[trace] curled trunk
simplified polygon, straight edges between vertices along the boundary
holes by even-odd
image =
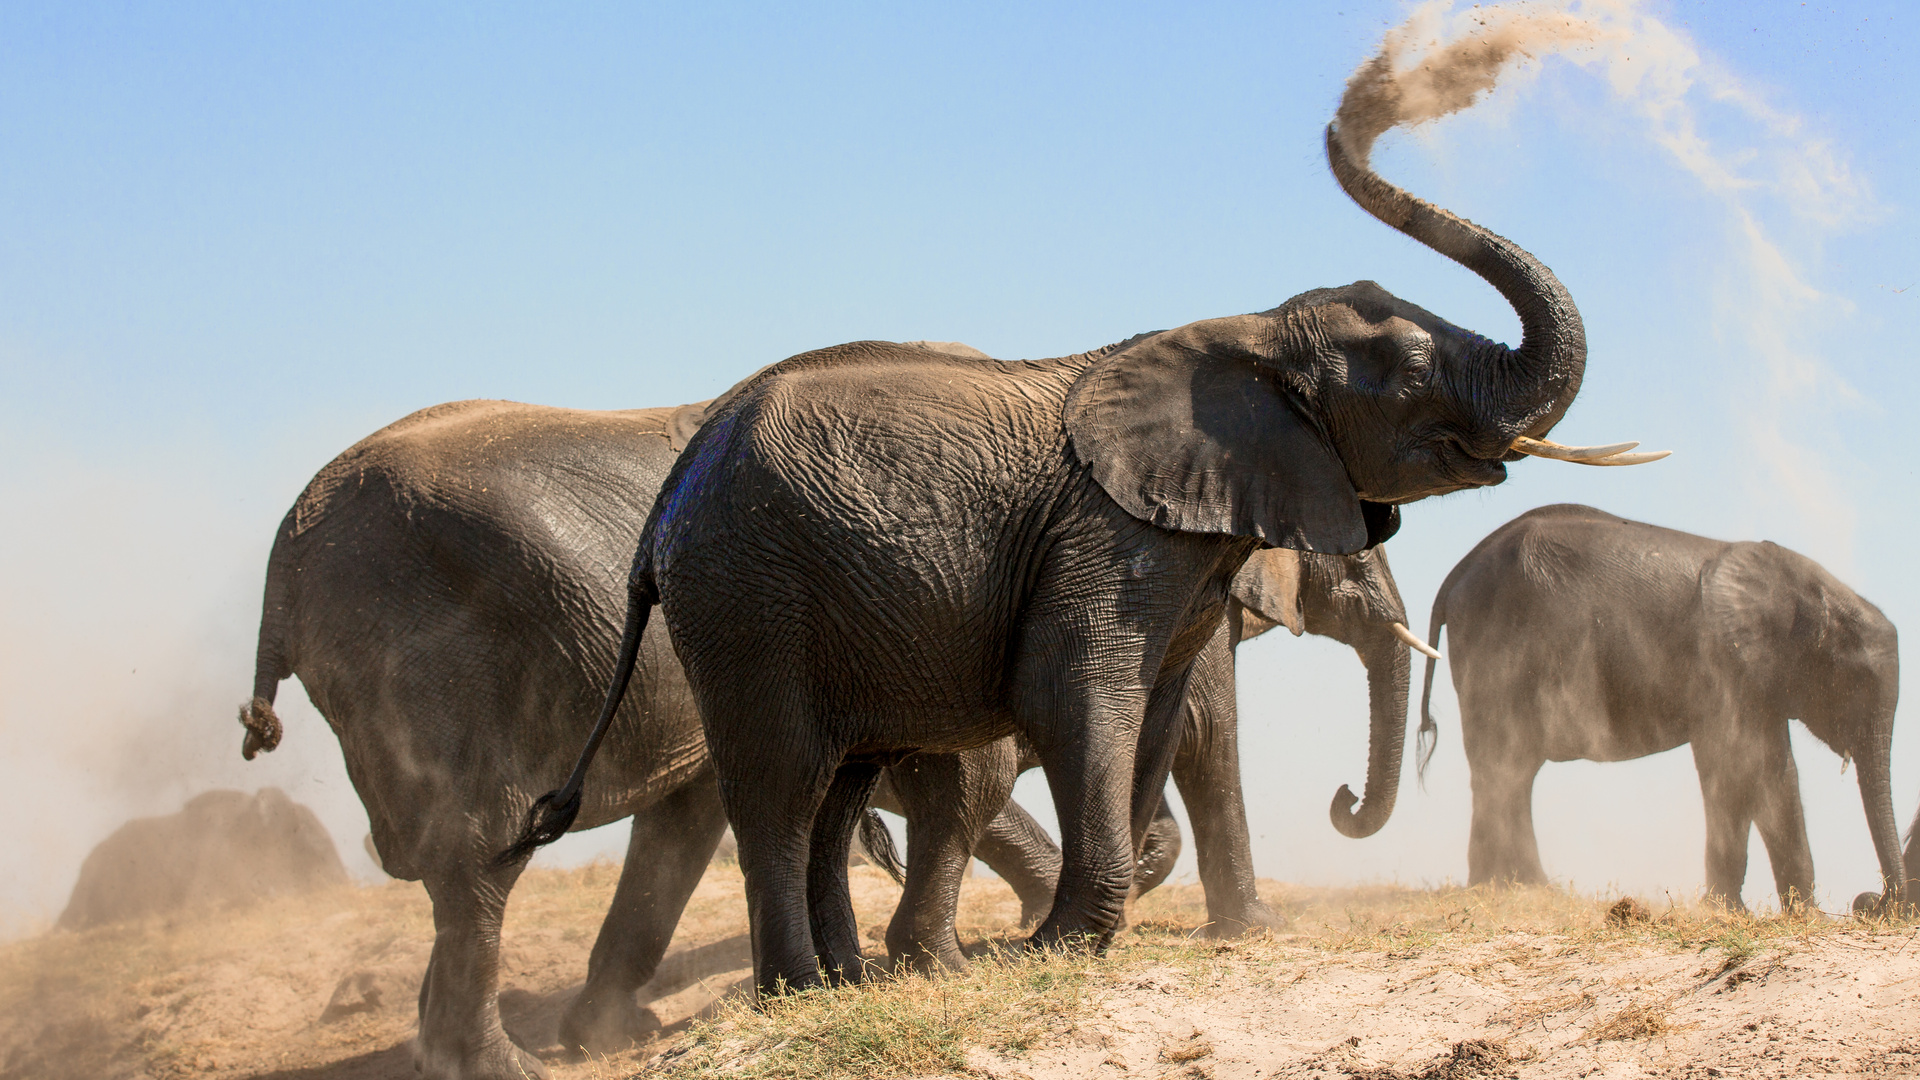
[[[1495,288],[1514,308],[1524,329],[1520,347],[1489,355],[1486,370],[1466,371],[1468,401],[1485,401],[1490,411],[1482,419],[1493,431],[1502,452],[1516,435],[1543,436],[1558,422],[1580,387],[1587,353],[1583,323],[1571,296],[1551,271],[1524,249],[1495,233],[1414,196],[1378,176],[1369,166],[1365,149],[1349,147],[1336,125],[1328,126],[1326,144],[1329,163],[1340,185],[1355,202],[1376,218],[1473,271]]]
[[[1369,760],[1363,800],[1357,800],[1348,786],[1343,785],[1336,794],[1329,810],[1334,828],[1349,838],[1364,838],[1380,830],[1390,817],[1395,805],[1405,746],[1407,709],[1411,664],[1408,648],[1389,633],[1383,633],[1364,647],[1356,647],[1368,672],[1370,716]]]

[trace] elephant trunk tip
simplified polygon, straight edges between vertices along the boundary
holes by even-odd
[[[1333,798],[1330,808],[1330,820],[1337,831],[1349,838],[1359,839],[1371,836],[1383,827],[1390,813],[1390,806],[1383,812],[1377,810],[1371,801],[1363,805],[1348,785],[1343,784]]]

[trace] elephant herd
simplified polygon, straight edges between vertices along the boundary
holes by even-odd
[[[867,976],[846,882],[849,844],[877,804],[907,817],[906,889],[885,940],[892,960],[929,969],[965,966],[952,925],[962,871],[977,854],[1016,886],[1040,944],[1106,945],[1130,895],[1163,879],[1180,841],[1163,797],[1170,776],[1189,810],[1212,933],[1280,924],[1255,892],[1236,740],[1234,646],[1278,625],[1352,646],[1368,671],[1370,747],[1362,798],[1341,787],[1329,813],[1345,836],[1370,836],[1392,813],[1401,771],[1413,648],[1437,657],[1412,631],[1383,549],[1405,503],[1500,481],[1523,454],[1613,466],[1656,456],[1545,442],[1579,388],[1587,351],[1579,311],[1552,272],[1517,245],[1384,182],[1329,129],[1326,152],[1342,188],[1369,213],[1483,276],[1520,314],[1522,345],[1508,349],[1364,282],[1308,292],[1261,313],[1205,320],[1073,356],[1006,363],[949,343],[864,341],[802,354],[756,372],[719,399],[685,407],[598,412],[472,400],[421,410],[360,441],[316,474],[281,524],[270,558],[243,753],[275,748],[277,684],[295,674],[337,735],[386,871],[426,884],[437,934],[420,996],[419,1063],[429,1077],[513,1077],[545,1070],[502,1030],[497,1004],[501,915],[529,852],[566,831],[632,818],[628,858],[561,1036],[571,1046],[615,1046],[643,1029],[634,991],[651,977],[724,829],[732,825],[746,882],[757,985],[766,993]],[[1692,743],[1707,806],[1709,887],[1737,904],[1750,822],[1758,824],[1786,904],[1812,897],[1812,868],[1786,734],[1790,716],[1859,766],[1860,788],[1891,902],[1907,887],[1887,770],[1897,679],[1894,630],[1882,614],[1810,561],[1769,544],[1727,544],[1564,505],[1530,512],[1489,535],[1445,580],[1427,641],[1446,633],[1473,779],[1471,880],[1544,881],[1531,823],[1530,786],[1543,760],[1632,758]],[[1044,767],[1060,825],[1059,848],[1009,796],[1019,771]]]

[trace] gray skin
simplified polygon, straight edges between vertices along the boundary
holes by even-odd
[[[1257,895],[1237,751],[1236,645],[1278,626],[1333,638],[1355,649],[1369,676],[1370,734],[1366,811],[1354,816],[1352,792],[1343,787],[1330,810],[1334,826],[1353,838],[1369,836],[1385,824],[1393,809],[1403,758],[1411,666],[1407,646],[1392,628],[1406,623],[1406,612],[1383,547],[1342,557],[1273,548],[1254,553],[1233,580],[1225,623],[1196,660],[1182,714],[1182,735],[1171,773],[1190,816],[1208,909],[1207,936],[1232,937],[1254,927],[1281,927],[1285,922]],[[934,755],[917,755],[889,771],[872,805],[901,812],[914,803],[904,895],[886,935],[891,961],[920,970],[965,968],[954,925],[960,882],[968,851],[995,856],[989,861],[1022,899],[1024,923],[1034,921],[1051,901],[1062,863],[1058,847],[1015,802],[992,821],[974,847],[964,827],[982,816],[981,808],[963,804],[958,812],[931,804],[942,792],[920,792],[916,768]],[[1179,828],[1162,798],[1137,861],[1131,899],[1164,881],[1181,849]],[[1038,764],[1035,754],[994,755],[988,760],[1021,772]],[[1011,779],[961,786],[972,795],[1012,786]]]
[[[437,938],[420,996],[417,1059],[428,1077],[497,1079],[546,1074],[541,1062],[508,1040],[497,1007],[500,917],[522,865],[495,866],[490,855],[509,841],[526,806],[576,752],[619,641],[624,594],[619,582],[642,516],[676,455],[668,436],[673,409],[591,412],[472,400],[417,412],[361,441],[316,475],[283,523],[270,556],[252,702],[242,711],[248,757],[279,742],[271,705],[280,679],[296,674],[337,735],[383,867],[395,877],[423,881],[433,903]],[[592,951],[585,988],[564,1015],[563,1040],[588,1046],[633,1036],[645,1025],[632,992],[651,976],[726,824],[690,690],[663,631],[641,644],[637,690],[626,699],[607,738],[620,749],[597,764],[577,828],[633,817],[631,845],[606,921]]]
[[[1327,133],[1334,176],[1364,209],[1479,273],[1516,307],[1525,337],[1517,350],[1469,333],[1367,282],[1307,293],[1267,312],[1198,322],[1076,356],[1014,364],[965,359],[893,343],[862,342],[795,356],[762,373],[706,419],[664,484],[636,551],[623,649],[636,646],[657,600],[697,699],[745,874],[758,987],[766,993],[864,977],[844,855],[881,768],[916,752],[957,753],[1020,733],[1046,768],[1062,831],[1063,864],[1055,900],[1032,942],[1106,944],[1120,918],[1140,848],[1179,745],[1180,711],[1195,660],[1223,622],[1231,578],[1262,544],[1349,555],[1388,538],[1401,503],[1502,480],[1516,437],[1546,435],[1574,399],[1585,364],[1585,335],[1573,301],[1547,268],[1515,245],[1385,183]],[[535,807],[514,857],[565,831],[582,783],[577,773]]]
[[[1897,634],[1883,614],[1811,560],[1771,543],[1724,542],[1620,518],[1589,506],[1557,505],[1529,511],[1484,538],[1449,574],[1434,601],[1429,641],[1445,630],[1474,794],[1468,881],[1545,883],[1530,811],[1533,780],[1544,761],[1633,759],[1691,744],[1707,820],[1706,876],[1709,893],[1740,907],[1751,827],[1759,826],[1783,908],[1810,904],[1815,882],[1787,721],[1797,717],[1820,742],[1857,762],[1859,786],[1889,900],[1904,892],[1905,870],[1890,792],[1889,751],[1898,687]],[[1432,739],[1430,661],[1423,693],[1422,740]]]
[[[246,758],[277,746],[281,727],[272,707],[280,681],[295,674],[338,736],[352,781],[369,815],[372,854],[390,875],[424,882],[435,907],[436,942],[420,1000],[419,1059],[429,1077],[489,1078],[544,1074],[541,1064],[504,1034],[497,1009],[499,921],[520,867],[491,865],[534,796],[575,753],[619,640],[625,594],[619,584],[641,519],[675,456],[711,404],[599,413],[487,400],[445,404],[408,416],[355,445],[316,475],[283,521],[269,560],[252,701],[242,709]],[[655,973],[685,903],[726,825],[693,698],[662,627],[642,643],[637,684],[607,736],[618,751],[593,770],[594,791],[575,827],[584,829],[633,815],[631,843],[612,904],[591,954],[585,988],[562,1016],[563,1045],[616,1050],[657,1024],[633,996]],[[1011,878],[1019,868],[982,855]]]

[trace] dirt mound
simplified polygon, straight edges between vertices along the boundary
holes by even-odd
[[[332,840],[313,812],[274,787],[252,794],[220,789],[196,796],[177,814],[129,821],[97,846],[85,860],[69,902],[58,921],[59,928],[75,930],[166,912],[228,907],[282,894],[298,893],[347,884],[348,877]]]

